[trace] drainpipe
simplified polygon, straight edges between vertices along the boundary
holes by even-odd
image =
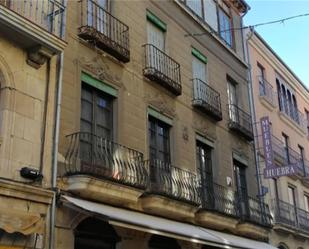
[[[63,63],[64,57],[62,51],[58,58],[57,65],[57,83],[56,88],[57,86],[56,93],[57,93],[56,98],[56,107],[54,120],[55,120],[54,126],[54,130],[52,154],[52,189],[54,192],[53,200],[52,202],[50,216],[50,238],[49,249],[55,249],[55,231],[56,209],[57,186],[57,175],[58,153],[59,135],[61,108],[62,85],[63,71]]]
[[[252,68],[250,62],[249,45],[249,41],[252,37],[254,33],[254,29],[250,27],[250,33],[248,33],[249,37],[245,37],[245,41],[246,55],[245,57],[248,64],[248,85],[249,101],[252,120],[252,122],[254,129],[254,136],[257,136],[258,134],[257,122],[255,110],[255,105],[254,101],[252,77],[251,72]],[[258,197],[262,202],[263,198],[262,187],[262,182],[260,176],[260,171],[259,166],[260,164],[258,152],[256,147],[255,138],[253,144],[256,168],[256,179],[258,186]]]
[[[252,37],[254,32],[254,29],[250,27],[250,33],[248,33],[249,37],[244,37],[244,32],[241,32],[242,36],[243,44],[243,50],[244,58],[248,65],[248,92],[250,109],[252,121],[252,123],[254,127],[254,135],[257,135],[256,119],[255,106],[253,96],[253,90],[252,81],[251,70],[252,68],[250,63],[249,44],[248,46],[249,41]],[[263,197],[262,194],[262,183],[260,178],[259,165],[260,165],[258,152],[257,152],[256,148],[255,139],[254,140],[253,146],[254,152],[256,171],[256,179],[258,186],[258,196],[261,201]],[[243,27],[243,19],[250,9],[249,5],[248,8],[246,12],[242,15],[241,20],[241,27]]]
[[[51,60],[52,59],[48,58],[46,64],[47,62],[46,69],[46,80],[45,99],[43,115],[43,128],[41,132],[41,150],[40,161],[39,172],[42,176],[43,174],[43,167],[44,161],[43,163],[44,158],[45,144],[46,130],[47,122],[46,124],[47,118],[48,101],[50,82],[50,68]]]

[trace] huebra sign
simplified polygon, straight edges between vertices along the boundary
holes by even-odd
[[[267,178],[276,178],[281,176],[285,176],[292,175],[296,174],[297,168],[297,164],[293,164],[287,165],[281,167],[277,167],[274,163],[274,160],[273,151],[271,139],[272,139],[270,125],[269,117],[263,117],[260,119],[262,134],[263,149],[265,161],[264,177]]]

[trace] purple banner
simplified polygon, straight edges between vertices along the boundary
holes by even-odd
[[[282,166],[276,166],[274,163],[274,158],[271,137],[272,139],[269,117],[265,116],[260,119],[262,135],[263,147],[265,163],[264,176],[264,178],[275,178],[283,176],[294,175],[295,175],[298,169],[297,164],[293,164]]]
[[[262,117],[260,120],[261,126],[262,136],[264,155],[265,161],[265,165],[266,169],[269,168],[273,168],[275,167],[274,163],[274,159],[272,146],[271,137],[271,131],[269,117],[265,116],[267,117]]]
[[[265,168],[264,171],[264,178],[275,178],[283,176],[294,175],[295,175],[298,169],[297,164],[293,164],[284,166],[277,167]]]

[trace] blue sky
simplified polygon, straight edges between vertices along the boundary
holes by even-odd
[[[273,49],[285,62],[303,82],[309,89],[309,16],[308,16],[290,20],[283,23],[281,23],[257,27],[256,30],[267,42]],[[250,5],[251,9],[244,19],[244,25],[250,25],[270,21],[301,14],[309,13],[309,0],[245,0]]]

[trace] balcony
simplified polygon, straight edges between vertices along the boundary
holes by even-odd
[[[274,228],[275,230],[288,231],[294,230],[295,231],[301,230],[303,232],[308,233],[309,227],[309,212],[306,211],[288,203],[281,200],[273,200],[274,212],[274,220],[275,224]]]
[[[66,10],[63,4],[54,0],[42,0],[40,1],[34,0],[16,1],[8,0],[0,0],[0,33],[7,39],[15,43],[28,52],[28,58],[27,62],[38,69],[47,60],[45,59],[61,52],[67,44],[63,41],[65,29],[65,18]]]
[[[193,100],[192,102],[194,107],[198,108],[199,109],[209,115],[217,121],[223,120],[222,119],[221,102],[220,98],[220,94],[201,80],[199,79],[193,79]]]
[[[230,129],[236,132],[242,136],[249,141],[252,141],[254,137],[253,133],[251,115],[247,113],[238,107],[238,106],[231,104],[228,105],[229,116],[229,120],[228,124],[229,128]]]
[[[205,181],[201,181],[200,185],[201,187],[200,192],[201,190],[202,207],[196,215],[197,222],[202,224],[208,227],[213,228],[219,230],[226,230],[235,231],[237,223],[239,222],[240,214],[238,204],[238,200],[237,193],[231,189],[227,188],[215,183],[210,186],[203,186]]]
[[[267,227],[271,227],[271,216],[269,208],[269,206],[265,203],[257,199],[248,196],[244,198],[240,201],[240,203],[241,207],[240,207],[242,219],[249,222],[262,226]]]
[[[181,95],[182,89],[181,82],[180,69],[180,65],[174,60],[162,51],[153,45],[149,44],[143,45],[145,52],[145,66],[143,70],[143,75],[150,80],[156,82],[166,89],[172,93],[177,96]]]
[[[92,198],[96,200],[109,201],[113,203],[136,201],[147,186],[148,178],[146,169],[144,167],[143,158],[143,154],[135,150],[108,140],[90,133],[79,132],[67,136],[68,141],[68,148],[65,157],[65,163],[60,175],[66,184],[67,190],[87,198]]]
[[[146,192],[142,200],[142,206],[144,210],[158,215],[176,218],[177,219],[187,219],[194,218],[194,214],[200,203],[200,198],[196,175],[191,172],[173,166],[157,159],[153,160],[144,161],[149,173],[149,180]]]
[[[129,38],[129,27],[125,24],[112,15],[101,6],[97,4],[95,0],[81,0],[81,24],[78,35],[83,39],[93,44],[100,49],[108,53],[120,61],[126,63],[130,61]]]
[[[264,77],[260,76],[258,76],[259,88],[259,95],[262,101],[266,101],[263,103],[267,105],[265,106],[270,106],[271,108],[272,109],[276,107],[277,105],[277,96],[273,89],[273,87]]]
[[[239,195],[239,208],[241,215],[241,222],[237,226],[237,230],[240,235],[246,236],[257,239],[261,239],[263,240],[268,239],[269,228],[270,229],[272,225],[271,221],[272,219],[270,213],[269,206],[260,200],[247,196],[241,197],[243,196]]]
[[[304,134],[306,134],[307,130],[307,121],[304,114],[299,111],[295,105],[295,101],[290,99],[289,99],[281,93],[281,94],[278,95],[280,112],[282,115],[284,119],[285,122],[286,120],[288,124],[292,123],[292,124],[297,126],[302,132]]]

